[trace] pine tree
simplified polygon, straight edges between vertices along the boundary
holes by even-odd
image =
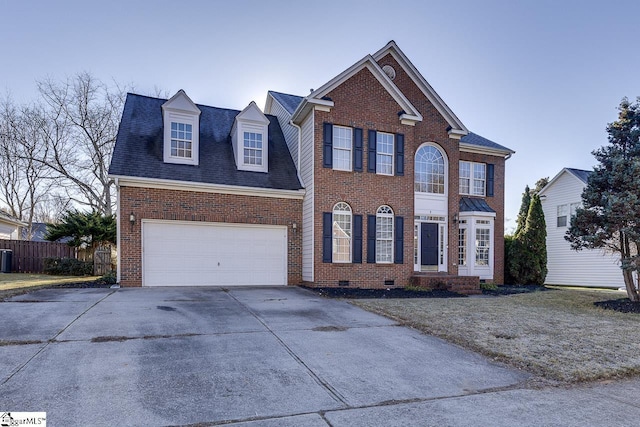
[[[517,236],[524,230],[529,209],[531,201],[531,194],[529,186],[527,185],[523,194],[522,195],[522,200],[520,209],[517,218],[516,222],[517,224],[514,236]]]
[[[538,194],[534,194],[531,200],[525,227],[520,239],[522,243],[524,262],[525,266],[524,277],[521,278],[522,283],[531,284],[543,285],[546,278],[547,270],[546,226],[540,198]]]
[[[603,249],[618,254],[628,296],[631,301],[640,302],[639,286],[637,273],[640,269],[640,258],[638,254],[640,249],[640,97],[632,104],[625,97],[620,104],[618,120],[607,126],[609,144],[595,150],[593,154],[599,163],[589,177],[587,185],[582,195],[582,208],[578,208],[565,237],[570,243],[573,249]]]

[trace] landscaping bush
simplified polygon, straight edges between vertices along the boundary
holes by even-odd
[[[44,258],[44,274],[68,276],[81,276],[93,274],[93,261],[82,261],[72,258]]]
[[[101,279],[101,281],[107,284],[116,284],[117,282],[117,278],[116,271],[112,270],[103,275]]]

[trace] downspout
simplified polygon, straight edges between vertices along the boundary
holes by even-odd
[[[121,264],[122,266],[121,257],[121,224],[120,195],[120,191],[119,178],[115,178],[114,180],[116,188],[116,215],[117,237],[117,275],[116,280],[118,285],[120,285],[121,279]]]

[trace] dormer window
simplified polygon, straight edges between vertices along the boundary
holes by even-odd
[[[255,103],[251,102],[244,110],[237,115],[231,131],[232,142],[236,164],[238,170],[252,171],[257,172],[268,172],[268,127],[269,121]]]
[[[172,163],[198,165],[199,161],[199,122],[200,110],[191,100],[182,89],[170,99],[162,105],[164,130],[164,140],[163,159],[165,163]]]
[[[263,146],[262,133],[248,132],[244,132],[244,165],[256,165],[261,166],[263,163]]]
[[[193,159],[193,152],[192,148],[193,138],[192,125],[187,123],[171,122],[171,157],[185,159]]]

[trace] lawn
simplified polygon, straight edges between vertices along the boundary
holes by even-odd
[[[56,284],[83,282],[87,282],[96,280],[100,277],[94,276],[56,276],[40,274],[14,273],[0,273],[0,291],[14,290],[38,287],[46,286]]]
[[[623,314],[595,307],[592,302],[626,297],[626,293],[617,291],[565,289],[556,289],[548,291],[499,297],[435,299],[374,299],[352,301],[356,305],[387,316],[423,331],[547,379],[565,382],[578,382],[640,374],[640,314]]]

